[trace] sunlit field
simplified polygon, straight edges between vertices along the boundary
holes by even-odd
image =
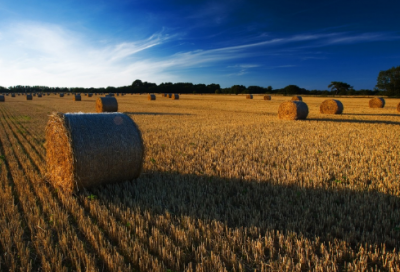
[[[179,101],[157,96],[156,101],[147,101],[147,95],[117,96],[120,111],[129,115],[138,125],[142,133],[145,149],[143,172],[137,180],[88,189],[69,195],[46,181],[45,148],[45,126],[51,112],[95,112],[96,95],[90,98],[82,95],[82,101],[76,102],[69,96],[50,95],[28,101],[24,96],[5,97],[6,102],[0,102],[0,160],[1,164],[0,205],[0,271],[385,271],[400,271],[400,113],[395,110],[400,99],[387,99],[384,109],[369,109],[368,98],[338,98],[344,105],[343,115],[324,115],[319,113],[319,106],[326,98],[302,97],[310,112],[305,121],[286,121],[277,119],[278,106],[290,97],[272,96],[272,101],[264,101],[260,95],[248,100],[243,96],[181,95]]]

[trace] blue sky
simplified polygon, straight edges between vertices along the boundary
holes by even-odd
[[[218,83],[224,88],[237,84],[280,88],[293,84],[309,89],[326,89],[331,81],[341,81],[351,84],[355,89],[374,88],[379,71],[400,65],[400,0],[350,1],[315,1],[281,0],[247,1],[241,0],[219,1],[161,1],[156,0],[140,1],[123,0],[105,1],[63,0],[57,1],[43,1],[1,0],[0,5],[0,86],[29,85],[99,87],[130,85],[135,79],[157,83],[167,82]]]

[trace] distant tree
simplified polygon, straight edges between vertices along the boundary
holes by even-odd
[[[216,89],[218,90],[215,90],[215,94],[220,94],[221,93],[220,89]]]
[[[336,95],[341,94],[347,94],[348,90],[353,87],[348,84],[343,82],[333,81],[328,86],[328,88],[331,88],[331,92],[335,91],[335,93]]]
[[[400,96],[400,66],[396,66],[398,67],[392,67],[392,68],[385,71],[380,71],[377,80],[376,88],[380,91],[385,91],[388,96]]]
[[[273,89],[272,86],[268,86],[266,89],[266,93],[272,93]]]
[[[139,79],[135,80],[132,84],[132,87],[142,87],[143,86],[143,82]]]
[[[237,94],[241,93],[245,93],[247,89],[246,88],[245,86],[241,85],[235,85],[231,87],[231,93]]]

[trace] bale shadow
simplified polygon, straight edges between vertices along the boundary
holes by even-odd
[[[162,172],[142,173],[139,179],[118,184],[107,185],[89,189],[88,193],[98,195],[101,201],[114,203],[123,209],[133,209],[138,208],[142,211],[146,210],[156,215],[161,215],[167,212],[178,217],[187,216],[195,219],[208,220],[214,220],[227,224],[230,228],[239,229],[243,227],[255,227],[260,228],[260,233],[264,233],[269,230],[292,231],[311,239],[318,237],[324,242],[331,242],[335,239],[344,240],[355,247],[358,243],[364,243],[380,245],[384,243],[387,249],[391,250],[400,247],[400,198],[395,196],[377,192],[357,191],[346,189],[317,189],[294,186],[279,185],[266,181],[260,182],[256,180],[249,181],[222,178],[214,176],[196,175]],[[333,183],[338,181],[329,181]]]
[[[351,116],[377,116],[394,117],[400,117],[400,113],[398,114],[368,114],[352,113],[345,113],[347,114],[342,114],[342,116],[350,115]]]
[[[345,119],[340,119],[324,118],[320,119],[314,118],[308,118],[304,120],[311,121],[332,122],[347,123],[359,123],[378,124],[383,124],[400,125],[400,121],[398,122],[394,121],[378,120],[363,120]]]
[[[170,113],[154,112],[124,112],[125,114],[138,115],[171,115],[178,116],[189,115],[193,115],[191,114],[175,113]]]

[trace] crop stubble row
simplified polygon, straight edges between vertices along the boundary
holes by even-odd
[[[246,123],[243,115],[238,117],[241,126],[230,123],[224,125],[222,120],[212,122],[195,112],[204,124],[196,125],[190,117],[177,115],[164,121],[165,127],[156,128],[146,121],[158,116],[132,115],[142,129],[147,151],[144,175],[137,181],[107,188],[100,188],[89,191],[99,198],[91,201],[86,198],[87,194],[82,193],[71,200],[76,204],[63,213],[74,213],[74,208],[87,211],[79,219],[96,229],[95,219],[103,219],[96,223],[104,229],[105,239],[113,244],[116,238],[136,240],[142,248],[147,249],[168,268],[181,270],[184,265],[189,271],[191,267],[197,271],[223,268],[239,270],[305,267],[324,268],[333,267],[339,269],[346,262],[353,265],[387,268],[398,265],[399,257],[397,253],[385,251],[380,242],[385,242],[392,248],[399,248],[395,241],[398,236],[393,230],[399,222],[391,222],[399,216],[398,189],[389,175],[379,172],[371,184],[365,184],[365,173],[350,173],[366,166],[363,157],[374,160],[370,166],[373,170],[379,169],[398,174],[396,166],[391,164],[398,154],[385,144],[385,140],[394,140],[389,129],[378,139],[370,136],[345,155],[362,158],[355,164],[339,156],[344,149],[333,150],[341,141],[335,142],[334,135],[324,132],[327,124],[314,135],[314,152],[309,152],[301,146],[296,146],[301,152],[283,158],[276,155],[291,152],[295,138],[283,130],[279,131],[278,145],[263,140],[260,134],[268,138],[268,134],[258,123],[265,117],[255,115],[256,121]],[[46,123],[45,118],[31,117],[39,123],[22,122],[28,136],[24,137],[15,132],[7,131],[7,135],[13,134],[18,140],[14,145],[14,150],[24,147],[30,159],[24,161],[21,153],[21,167],[37,164],[38,169],[43,168],[44,159],[34,153],[43,153],[43,147],[30,148],[43,138],[38,128]],[[17,128],[17,116],[23,113],[20,109],[6,109],[2,115],[14,115],[14,119],[6,118],[8,126]],[[304,175],[304,170],[322,167],[322,172],[311,173],[318,182],[311,182]],[[365,128],[356,124],[350,128],[340,128],[354,133],[354,141]],[[304,166],[296,164],[296,159],[303,159],[309,155],[314,159]],[[345,171],[339,165],[347,163],[347,181],[335,174]],[[298,137],[304,127],[289,127],[291,133]],[[306,224],[310,220],[314,223],[322,221],[320,228],[308,230],[312,224]],[[380,148],[389,154],[386,164],[383,156],[376,153]],[[68,202],[58,191],[53,201]],[[339,154],[338,164],[324,166]],[[118,252],[124,254],[124,245],[115,244]],[[177,119],[182,122],[174,130],[169,129]],[[320,158],[319,150],[327,153],[328,159]],[[30,182],[36,184],[42,182],[31,177]],[[156,141],[159,132],[163,135],[162,141]],[[342,182],[335,182],[332,178],[341,178]],[[221,117],[232,118],[222,112]],[[41,179],[41,173],[36,170],[36,175]],[[315,233],[322,239],[312,238]],[[101,258],[105,261],[107,257],[108,252]],[[112,265],[107,265],[108,270],[114,269]],[[384,187],[379,187],[376,183],[382,183]],[[349,226],[345,231],[339,228]],[[125,262],[135,264],[131,259]],[[388,226],[389,230],[380,229]]]

